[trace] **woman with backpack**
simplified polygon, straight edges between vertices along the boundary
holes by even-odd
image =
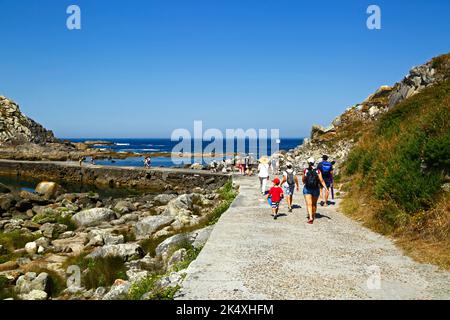
[[[308,164],[308,168],[304,170],[304,175],[303,173],[302,180],[304,185],[303,192],[305,200],[307,206],[308,218],[308,223],[313,225],[313,223],[317,209],[317,203],[320,195],[320,191],[321,185],[328,192],[327,187],[322,177],[322,174],[320,170],[314,168],[315,159],[311,157],[307,160]]]

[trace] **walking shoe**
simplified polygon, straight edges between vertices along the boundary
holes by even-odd
[[[289,208],[288,211],[289,212],[291,213],[292,212],[292,208]]]
[[[307,223],[309,224],[313,224],[314,219],[313,221],[313,219],[309,219]]]

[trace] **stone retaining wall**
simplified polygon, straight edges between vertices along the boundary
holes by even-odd
[[[42,161],[28,161],[0,160],[0,175],[11,176],[24,179],[29,178],[56,182],[61,181],[72,183],[79,183],[93,185],[100,187],[118,187],[144,189],[153,192],[160,192],[168,190],[174,190],[180,193],[189,193],[196,187],[213,190],[222,186],[230,179],[229,175],[196,170],[169,168],[142,168],[88,165],[84,163],[81,168],[78,163],[70,162]]]

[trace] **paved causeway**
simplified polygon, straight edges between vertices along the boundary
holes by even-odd
[[[287,213],[286,204],[283,200],[280,212],[287,215],[274,220],[271,216],[269,207],[258,191],[258,179],[238,176],[233,179],[240,187],[240,193],[228,211],[224,213],[199,256],[190,266],[187,271],[187,276],[178,295],[178,299],[450,299],[450,272],[439,272],[436,267],[417,263],[405,256],[390,240],[363,227],[357,222],[336,211],[336,207],[323,208],[319,206],[320,215],[313,225],[307,225],[303,198],[298,192],[293,202],[303,207],[295,209],[293,213]]]

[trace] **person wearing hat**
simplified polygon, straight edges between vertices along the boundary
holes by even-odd
[[[332,186],[333,182],[333,163],[328,161],[328,157],[327,155],[323,155],[322,157],[322,161],[318,164],[317,168],[322,174],[322,176],[324,180],[328,190],[330,190]],[[326,189],[321,189],[321,194],[320,198],[323,200],[320,203],[321,207],[325,204],[326,207],[329,203],[328,199],[329,197],[329,193]]]
[[[293,165],[289,162],[287,163],[286,164],[286,169],[283,173],[283,179],[281,183],[285,188],[287,198],[286,198],[288,206],[288,211],[292,213],[292,207],[294,190],[300,191],[299,190],[299,182],[295,172],[293,168]]]
[[[258,171],[258,175],[260,183],[261,193],[264,195],[266,192],[266,185],[269,178],[269,167],[268,162],[269,164],[269,160],[267,157],[263,157],[259,160]]]
[[[327,187],[322,177],[321,171],[317,169],[314,169],[314,165],[315,161],[313,157],[312,157],[307,160],[308,168],[304,170],[303,174],[302,179],[304,185],[303,192],[305,200],[307,206],[308,218],[308,223],[311,224],[313,223],[317,209],[317,204],[320,194],[320,187],[322,186],[328,192]]]
[[[275,220],[277,219],[278,215],[279,206],[280,202],[283,198],[283,190],[280,186],[280,182],[281,182],[279,178],[275,178],[272,182],[273,182],[274,186],[270,189],[267,195],[267,199],[271,198],[272,215]]]

